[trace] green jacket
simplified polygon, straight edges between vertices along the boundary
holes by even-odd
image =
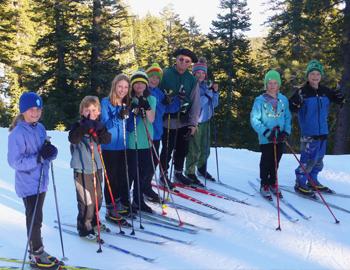
[[[176,70],[175,66],[165,69],[159,88],[167,91],[172,90],[173,95],[177,95],[182,85],[185,91],[186,95],[185,101],[190,104],[190,108],[188,114],[188,118],[177,123],[177,119],[171,119],[170,128],[173,129],[185,126],[195,126],[197,125],[200,112],[200,100],[199,89],[197,81],[195,77],[187,70],[182,74],[181,74]],[[168,126],[167,119],[163,123],[164,128]]]

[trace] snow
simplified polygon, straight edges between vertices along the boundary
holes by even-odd
[[[256,206],[247,206],[188,191],[185,193],[234,213],[234,217],[219,213],[222,218],[218,222],[179,210],[181,218],[185,221],[214,229],[210,232],[202,231],[195,235],[172,231],[144,224],[146,229],[161,233],[184,240],[190,240],[195,242],[190,246],[168,241],[165,245],[160,246],[123,239],[110,235],[103,235],[103,239],[107,242],[146,256],[156,258],[153,264],[104,247],[102,253],[96,253],[97,245],[67,234],[63,234],[64,246],[69,265],[79,265],[103,269],[178,269],[350,269],[350,214],[336,210],[332,210],[341,223],[336,225],[330,213],[325,206],[284,192],[285,198],[306,214],[312,216],[311,220],[304,220],[286,206],[281,205],[291,216],[300,218],[297,223],[292,223],[281,216],[281,231],[276,231],[277,223],[277,211],[257,195],[251,197],[208,182],[209,186],[241,199],[245,199]],[[14,171],[7,165],[7,143],[8,129],[0,128],[0,165],[0,257],[23,258],[26,238],[24,207],[21,199],[16,196],[14,189]],[[75,223],[77,212],[75,189],[72,170],[69,165],[70,160],[69,145],[66,132],[48,131],[52,143],[59,147],[59,156],[54,162],[54,170],[61,218],[62,222]],[[248,180],[254,181],[258,175],[260,154],[243,149],[218,148],[220,177],[223,182],[253,193]],[[320,176],[321,182],[340,192],[350,194],[350,155],[325,156],[325,167]],[[56,216],[52,179],[46,198],[44,208],[43,237],[46,250],[53,255],[62,257],[59,233],[54,227]],[[286,185],[294,185],[294,170],[297,165],[294,155],[286,154],[282,158],[279,171],[279,182]],[[349,209],[349,199],[329,196],[325,196],[326,200]],[[176,202],[210,213],[216,212],[174,196]],[[213,148],[209,161],[209,171],[216,176],[215,154]],[[137,237],[162,241],[162,239],[136,232]],[[19,265],[0,261],[0,267]],[[173,209],[168,208],[168,216],[176,217]],[[109,225],[113,231],[118,231],[117,227]],[[153,205],[155,211],[160,212],[160,208]],[[100,216],[104,219],[104,207]],[[135,222],[135,227],[139,226],[139,222]]]

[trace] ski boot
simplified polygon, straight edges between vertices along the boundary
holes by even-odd
[[[278,192],[278,194],[279,198],[283,198],[283,196],[279,188],[277,192],[277,186],[274,184],[272,185],[270,185],[269,188],[272,193],[273,193],[276,197]]]
[[[214,177],[207,171],[206,166],[203,166],[197,169],[199,176],[200,176],[207,179],[207,180],[215,182],[216,181]]]
[[[200,187],[204,187],[204,186],[200,181],[195,174],[189,174],[185,176],[192,181],[191,185],[199,186]]]
[[[262,184],[260,188],[260,192],[263,197],[268,200],[270,201],[274,200],[272,198],[271,192],[270,194],[270,189],[268,184]]]
[[[315,198],[316,198],[316,196],[314,192],[309,186],[305,185],[301,185],[301,184],[297,182],[294,187],[294,190],[298,193],[304,196]]]
[[[60,269],[60,268],[63,264],[63,262],[60,262],[56,257],[49,255],[46,251],[45,252],[43,247],[41,247],[37,250],[29,253],[30,265],[32,269],[48,269],[53,270]]]

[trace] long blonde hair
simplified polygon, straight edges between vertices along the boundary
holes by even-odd
[[[128,76],[124,74],[118,74],[113,80],[111,84],[111,89],[109,95],[110,101],[113,106],[117,106],[117,95],[115,91],[116,87],[116,86],[119,82],[124,80],[125,81],[128,83],[130,89],[130,80]],[[130,101],[130,93],[129,95],[130,90],[129,90],[127,95],[123,98],[122,103],[124,103],[127,105],[129,105]]]
[[[23,121],[24,119],[24,118],[23,114],[19,113],[12,121],[10,126],[9,129],[10,132],[17,126],[18,122]]]

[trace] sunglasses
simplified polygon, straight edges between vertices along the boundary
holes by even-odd
[[[187,64],[191,63],[191,60],[183,58],[184,57],[180,57],[178,60],[181,62],[183,62]]]

